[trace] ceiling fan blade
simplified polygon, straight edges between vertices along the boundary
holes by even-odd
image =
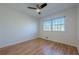
[[[27,7],[30,9],[36,9],[38,8],[32,7]]]
[[[47,3],[45,3],[41,5],[40,8],[41,9],[45,7],[46,5],[47,7]]]

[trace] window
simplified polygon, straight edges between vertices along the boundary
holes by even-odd
[[[51,20],[46,20],[45,22],[44,20],[43,26],[43,30],[46,31],[51,31],[51,24],[52,26]]]
[[[43,30],[46,31],[64,31],[64,17],[59,17],[57,18],[46,20],[43,22]]]

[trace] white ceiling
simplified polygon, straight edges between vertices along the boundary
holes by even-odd
[[[36,6],[37,3],[3,3],[5,4],[0,4],[1,5],[11,8],[15,10],[23,13],[26,14],[36,17],[39,17],[37,18],[47,16],[52,14],[56,12],[58,12],[66,9],[69,8],[76,6],[78,4],[72,3],[48,3],[48,4],[45,8],[44,7],[41,11],[42,14],[40,15],[34,10],[26,8],[29,6]]]

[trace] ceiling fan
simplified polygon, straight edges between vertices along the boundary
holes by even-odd
[[[43,3],[42,5],[38,4],[37,3],[36,7],[29,7],[27,8],[37,10],[35,11],[39,14],[41,14],[41,9],[43,9],[46,5],[47,7],[47,3]]]

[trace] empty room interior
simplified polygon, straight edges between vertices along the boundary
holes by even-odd
[[[0,55],[79,55],[79,4],[77,3],[0,3]]]

